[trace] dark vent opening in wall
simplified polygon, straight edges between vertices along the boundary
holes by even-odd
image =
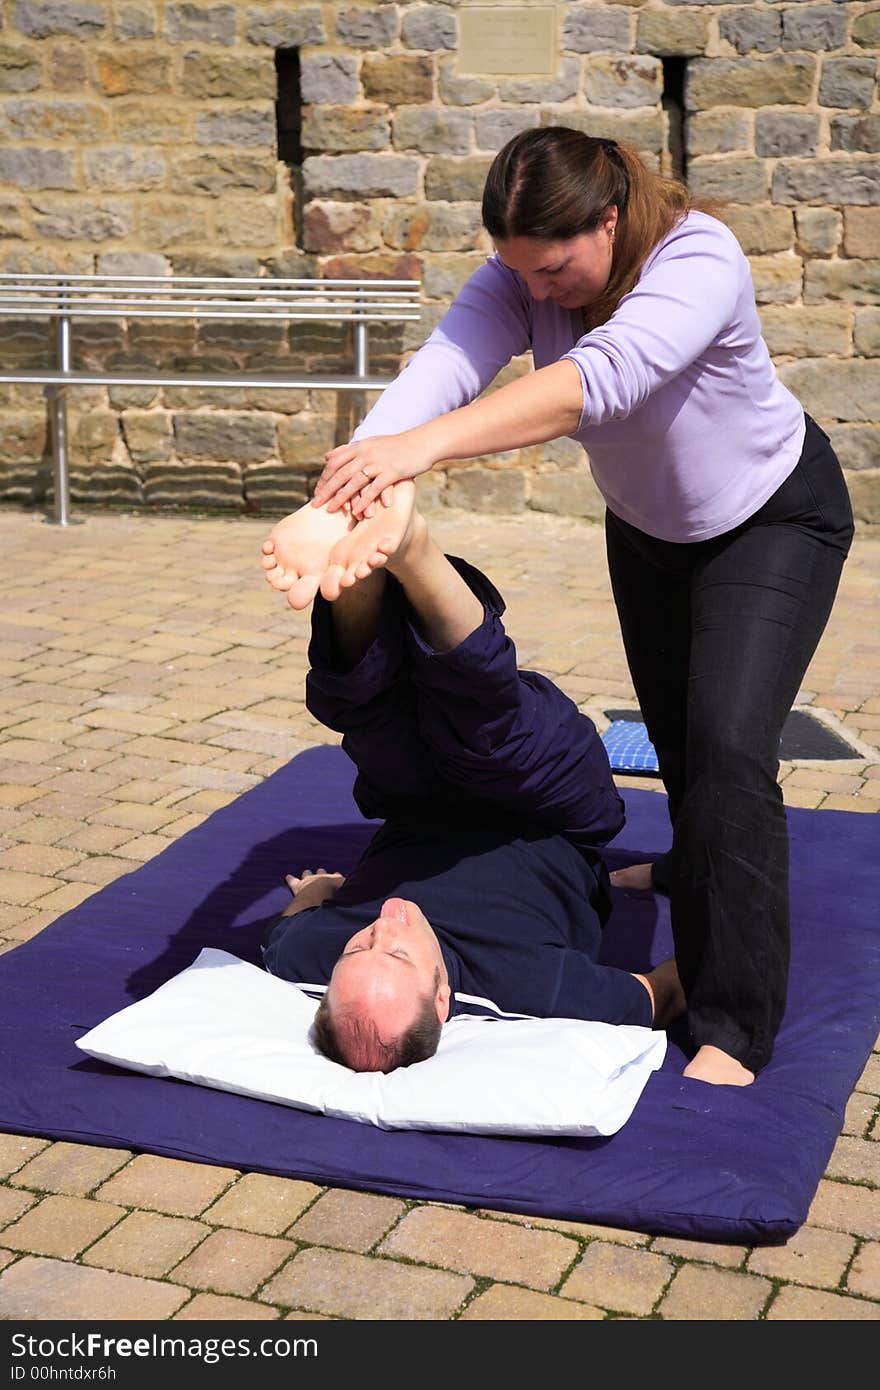
[[[298,48],[275,50],[276,83],[276,125],[278,160],[287,165],[293,196],[293,233],[295,246],[303,247],[302,211],[303,207],[303,193],[302,166],[303,158],[302,135],[302,103],[300,57]]]
[[[302,131],[300,65],[299,49],[277,49],[275,55],[276,81],[276,119],[278,154],[279,160],[291,166],[298,167],[302,162],[302,150],[301,135]]]
[[[662,106],[667,115],[668,135],[668,146],[671,176],[686,181],[687,173],[686,111],[684,100],[684,94],[687,60],[680,56],[666,56],[661,58],[663,73],[663,85]]]

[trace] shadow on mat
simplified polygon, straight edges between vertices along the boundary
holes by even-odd
[[[261,964],[260,946],[264,929],[279,916],[291,899],[284,875],[321,867],[348,874],[377,829],[375,823],[364,822],[314,827],[295,826],[250,848],[238,865],[230,865],[227,876],[215,884],[168,941],[160,954],[127,977],[128,993],[136,1000],[144,997],[193,962],[203,946],[224,950],[252,963]]]

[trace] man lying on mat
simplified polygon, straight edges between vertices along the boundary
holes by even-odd
[[[348,878],[321,870],[287,878],[294,898],[263,942],[267,970],[292,981],[329,984],[316,1016],[316,1041],[324,1054],[356,1070],[390,1071],[434,1054],[445,1019],[491,1001],[503,1011],[663,1027],[684,1010],[684,1000],[672,959],[641,975],[598,963],[603,925],[611,912],[608,876],[597,849],[617,834],[625,820],[605,749],[593,723],[544,675],[517,669],[516,651],[500,620],[506,604],[480,570],[439,550],[415,506],[413,483],[397,483],[392,504],[357,522],[345,513],[305,506],[294,538],[287,521],[283,543],[270,537],[262,547],[267,580],[298,610],[313,602],[306,703],[313,716],[343,735],[342,745],[358,769],[353,795],[364,816],[384,821]]]

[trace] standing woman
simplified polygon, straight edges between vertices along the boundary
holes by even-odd
[[[685,990],[694,1054],[684,1074],[712,1083],[748,1085],[769,1060],[785,1004],[789,956],[788,838],[784,805],[777,781],[780,732],[829,615],[854,528],[841,468],[826,436],[778,379],[761,332],[748,261],[728,227],[690,204],[685,187],[653,174],[629,147],[558,126],[519,134],[496,155],[484,186],[483,219],[497,252],[471,277],[429,339],[372,409],[350,443],[330,451],[311,506],[375,508],[396,481],[423,473],[440,460],[464,459],[572,436],[587,448],[593,476],[605,499],[608,562],[627,658],[647,729],[658,755],[673,828],[672,849],[659,864],[624,871],[620,879],[669,892],[677,964]],[[536,371],[476,400],[510,358],[531,349]],[[284,521],[273,534],[278,562],[284,568]]]

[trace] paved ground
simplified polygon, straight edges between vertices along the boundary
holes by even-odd
[[[846,1122],[804,1228],[783,1247],[755,1249],[695,1243],[607,1228],[401,1200],[116,1150],[0,1134],[0,1319],[530,1319],[880,1319],[880,1053],[874,1052],[851,1098]],[[256,557],[267,526],[260,521],[96,515],[66,530],[8,509],[0,512],[0,945],[10,950],[111,880],[143,862],[308,745],[327,738],[301,704],[306,623],[265,587]],[[483,565],[505,592],[522,662],[550,673],[599,720],[603,708],[634,703],[609,594],[599,529],[545,515],[504,518],[446,513],[434,523],[444,544]],[[858,534],[836,610],[800,697],[860,749],[853,761],[784,766],[784,794],[792,805],[880,811],[880,638],[877,621],[880,535]]]

